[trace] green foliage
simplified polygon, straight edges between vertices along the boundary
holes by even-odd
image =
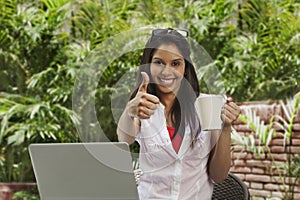
[[[251,152],[261,159],[263,155],[271,159],[271,166],[268,166],[271,173],[276,172],[279,176],[279,180],[283,187],[278,188],[282,193],[285,199],[294,199],[294,187],[298,184],[299,180],[299,160],[300,151],[297,156],[291,153],[291,145],[287,146],[286,143],[292,144],[292,140],[293,128],[295,122],[294,120],[297,115],[297,111],[299,110],[300,101],[299,97],[295,96],[294,100],[288,99],[285,101],[279,101],[282,107],[284,112],[284,116],[275,115],[270,119],[270,123],[266,126],[260,119],[255,112],[250,110],[246,110],[245,115],[239,116],[239,119],[249,126],[254,133],[247,136],[242,136],[233,129],[232,136],[232,140],[238,144],[243,146],[247,151]],[[270,149],[269,145],[273,138],[277,134],[282,134],[284,143],[283,144],[284,149],[287,154],[287,158],[286,162],[282,163],[278,163],[274,158],[273,154]],[[274,125],[275,123],[283,132],[276,132]],[[278,118],[278,121],[273,120]]]
[[[0,0],[0,104],[0,151],[1,181],[24,181],[33,180],[33,176],[26,172],[31,170],[27,154],[27,144],[38,142],[75,142],[80,141],[75,125],[83,121],[87,123],[84,131],[89,131],[94,124],[88,114],[82,119],[72,111],[72,98],[75,82],[88,56],[98,47],[113,36],[123,32],[148,25],[158,25],[189,29],[191,37],[204,47],[214,60],[223,78],[223,84],[225,92],[239,101],[264,99],[283,98],[298,91],[300,78],[299,67],[299,2],[292,0],[273,1],[249,0],[238,1],[234,0],[204,0],[200,1],[180,0],[171,1],[149,0],[124,0],[104,1],[86,0],[82,1],[66,0]],[[123,75],[129,71],[134,71],[138,65],[141,53],[140,49],[121,56],[115,60],[110,60],[95,88],[91,92],[95,97],[97,118],[104,132],[110,140],[116,141],[116,123],[111,108],[112,93],[116,92],[115,85]],[[205,81],[200,79],[201,92],[208,92]],[[269,133],[266,133],[264,142],[267,142]],[[131,150],[135,151],[139,148],[134,145]],[[75,108],[76,109],[89,109],[89,107]],[[203,72],[209,74],[210,70]]]
[[[291,173],[294,178],[295,176],[295,183],[299,185],[300,185],[300,153],[299,151],[298,155],[293,158],[291,162]]]
[[[0,175],[1,181],[9,182],[14,181],[34,181],[31,165],[28,152],[28,145],[32,143],[53,142],[71,142],[78,141],[78,137],[75,133],[75,128],[72,124],[76,123],[76,115],[70,110],[57,103],[53,104],[49,102],[42,102],[36,99],[26,97],[19,95],[15,95],[4,93],[0,93],[0,101],[1,105],[0,116],[1,121],[0,138],[0,167],[1,165]]]
[[[273,121],[274,117],[270,118],[270,123],[267,125],[265,125],[265,122],[260,120],[260,117],[256,115],[256,113],[252,111],[249,109],[250,110],[245,110],[245,115],[240,115],[238,119],[247,124],[254,132],[255,133],[245,137],[241,135],[234,131],[233,130],[232,137],[233,139],[240,144],[243,144],[246,148],[248,150],[254,153],[260,158],[262,153],[263,155],[265,151],[270,151],[269,146],[270,143],[272,139],[276,134],[275,128],[274,130],[273,127]],[[258,139],[258,143],[256,142],[256,138]]]
[[[20,200],[18,199],[27,200],[40,200],[40,199],[39,195],[26,191],[19,191],[15,193],[14,192],[13,199],[14,200]]]
[[[218,63],[226,80],[226,87],[227,92],[241,100],[282,99],[291,96],[299,90],[299,52],[299,26],[300,20],[299,16],[300,4],[295,1],[268,1],[248,0],[239,5],[239,11],[236,20],[236,34],[230,38],[222,50],[223,51],[218,57]]]

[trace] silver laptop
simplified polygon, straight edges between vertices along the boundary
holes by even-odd
[[[138,199],[138,194],[133,171],[132,158],[127,143],[115,143],[107,142],[105,143],[70,143],[30,144],[29,149],[30,155],[37,183],[40,196],[42,200],[114,200],[119,199],[134,200]]]

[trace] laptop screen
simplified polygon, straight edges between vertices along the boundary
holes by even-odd
[[[51,200],[78,199],[82,200],[97,199],[139,199],[133,172],[132,158],[127,143],[116,143],[106,142],[104,143],[79,143],[31,144],[29,150],[40,195],[42,200]]]

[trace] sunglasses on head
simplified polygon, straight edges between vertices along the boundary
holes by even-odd
[[[182,36],[187,38],[189,36],[189,32],[187,30],[179,29],[175,29],[177,30],[170,28],[166,28],[168,29],[154,29],[152,32],[152,36],[167,34],[175,35],[178,36],[182,37]]]

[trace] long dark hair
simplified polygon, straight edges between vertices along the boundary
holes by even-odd
[[[172,29],[158,29],[161,30],[166,30],[155,34],[153,32],[151,37],[148,41],[144,49],[137,78],[137,87],[142,83],[142,79],[141,72],[146,72],[149,76],[150,80],[146,92],[157,96],[156,91],[156,86],[152,78],[150,68],[152,58],[156,50],[163,44],[174,44],[178,49],[184,58],[185,64],[185,68],[184,77],[182,80],[181,85],[177,94],[173,105],[170,111],[172,116],[171,118],[172,122],[175,126],[175,132],[172,140],[178,133],[183,137],[185,133],[185,129],[187,122],[191,129],[191,135],[194,139],[198,135],[200,126],[195,113],[194,103],[199,94],[199,86],[197,77],[194,66],[191,61],[191,53],[189,44],[185,37],[176,31]],[[135,96],[139,88],[137,88],[133,93],[131,99]]]

